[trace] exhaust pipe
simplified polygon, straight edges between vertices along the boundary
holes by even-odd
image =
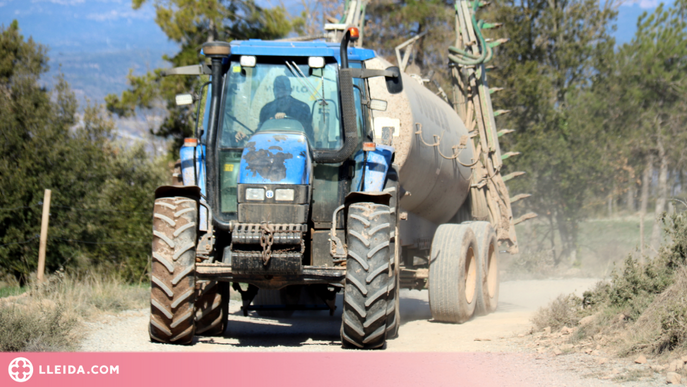
[[[215,228],[224,231],[232,231],[233,226],[231,222],[222,221],[217,211],[219,204],[218,171],[219,159],[216,145],[217,139],[220,106],[222,87],[222,61],[230,55],[230,44],[225,42],[215,41],[206,43],[202,47],[204,55],[211,59],[212,83],[212,93],[208,127],[206,152],[207,156],[206,169],[207,167],[207,181],[208,195],[207,199],[210,209],[212,209],[212,223]]]
[[[349,41],[356,41],[359,37],[359,30],[354,27],[347,29],[342,39],[340,50],[341,67],[339,73],[339,83],[344,131],[344,144],[342,148],[336,151],[328,150],[314,150],[313,155],[314,161],[320,163],[341,163],[348,159],[353,153],[359,142],[357,127],[357,119],[354,94],[352,71],[348,68],[348,55],[347,51]]]

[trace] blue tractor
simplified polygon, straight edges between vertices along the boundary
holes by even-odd
[[[357,39],[357,28],[347,29],[340,44],[320,42],[279,42],[255,40],[205,43],[203,53],[211,63],[172,69],[169,74],[209,74],[205,120],[195,139],[188,139],[181,151],[183,186],[163,186],[155,191],[153,252],[152,257],[150,338],[161,343],[192,344],[195,335],[222,335],[227,325],[230,282],[242,297],[244,314],[252,309],[264,315],[289,313],[297,309],[320,307],[334,311],[335,295],[344,289],[341,337],[344,348],[379,348],[398,331],[398,264],[395,232],[398,215],[398,175],[393,165],[394,147],[370,142],[369,109],[385,109],[385,102],[369,98],[367,78],[383,79],[391,95],[403,91],[399,68],[365,69],[363,63],[376,55],[372,50],[348,47],[349,41]],[[189,95],[180,95],[177,103],[192,103]]]

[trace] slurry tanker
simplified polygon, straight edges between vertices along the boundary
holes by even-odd
[[[150,339],[160,343],[192,344],[195,335],[223,335],[227,327],[230,289],[241,294],[243,314],[253,311],[262,316],[288,317],[296,309],[328,309],[333,315],[337,293],[342,295],[341,341],[343,348],[380,349],[399,332],[399,288],[428,289],[433,320],[457,323],[496,310],[499,291],[498,246],[517,252],[514,224],[534,215],[513,219],[505,180],[512,176],[501,176],[502,160],[513,155],[501,153],[492,110],[484,65],[498,41],[488,43],[480,31],[488,26],[473,16],[479,4],[465,1],[456,2],[456,45],[451,47],[452,102],[445,93],[430,91],[421,76],[404,72],[413,40],[398,50],[399,69],[370,50],[351,46],[359,37],[365,2],[350,1],[343,22],[326,26],[329,41],[261,41],[206,42],[201,49],[208,62],[172,69],[167,75],[206,75],[210,79],[200,92],[207,94],[202,123],[181,149],[181,170],[179,184],[160,187],[155,192],[152,255]],[[193,104],[196,98],[190,94],[177,96],[177,104]]]

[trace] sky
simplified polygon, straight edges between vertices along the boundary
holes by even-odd
[[[161,60],[162,54],[174,54],[177,48],[176,43],[169,41],[155,22],[155,11],[149,0],[139,11],[131,9],[131,0],[0,0],[0,25],[7,26],[16,18],[24,37],[31,36],[36,41],[49,46],[49,53],[51,70],[48,79],[61,71],[81,98],[88,97],[100,103],[107,93],[119,93],[126,88],[126,76],[131,67],[137,75],[166,64]],[[627,0],[620,6],[615,36],[618,43],[630,42],[636,28],[637,17],[646,10],[650,11],[658,5],[658,0]],[[301,0],[282,0],[293,15],[300,13]],[[257,0],[260,5],[280,4],[281,0]]]
[[[155,11],[149,1],[139,10],[132,10],[130,0],[0,0],[0,24],[8,25],[13,19],[17,19],[24,34],[50,46],[52,52],[101,51],[124,49],[150,49],[172,51],[176,48],[174,43],[169,41],[154,21]],[[650,10],[658,6],[658,0],[629,0],[619,7],[618,29],[615,35],[618,42],[629,42],[635,30],[637,17],[645,10]],[[300,1],[286,0],[285,5],[297,5]],[[261,0],[265,4],[269,4],[270,0]]]
[[[20,28],[25,36],[31,36],[37,41],[50,46],[52,52],[65,52],[102,51],[124,49],[174,49],[175,45],[169,41],[154,21],[155,11],[151,5],[146,5],[137,11],[132,9],[131,0],[0,0],[0,24],[7,25],[14,19],[18,20]]]

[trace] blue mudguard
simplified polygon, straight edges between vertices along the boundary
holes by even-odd
[[[376,150],[365,152],[361,150],[357,152],[354,158],[356,167],[355,175],[352,181],[352,191],[363,192],[375,192],[383,190],[387,173],[389,169],[394,151],[394,147],[376,144]]]

